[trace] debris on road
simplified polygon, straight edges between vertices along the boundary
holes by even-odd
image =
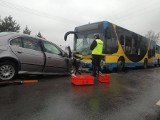
[[[7,81],[0,81],[0,87],[3,86],[12,85],[16,85],[27,84],[31,84],[38,83],[38,80],[11,80]]]

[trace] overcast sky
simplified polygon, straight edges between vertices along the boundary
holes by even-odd
[[[68,31],[74,30],[74,27],[90,23],[107,20],[108,21],[135,32],[144,35],[150,30],[153,30],[155,33],[160,32],[160,0],[0,0],[0,15],[2,20],[5,17],[11,15],[17,22],[21,27],[21,34],[26,25],[31,31],[31,35],[35,35],[39,32],[48,40],[53,42],[59,45],[72,45],[73,36],[70,36],[67,42],[64,41],[64,34]]]

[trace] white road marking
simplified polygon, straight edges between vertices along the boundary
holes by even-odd
[[[160,99],[156,104],[156,105],[160,106]]]

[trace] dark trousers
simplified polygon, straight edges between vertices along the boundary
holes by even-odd
[[[99,73],[100,70],[101,72],[101,68],[100,64],[102,57],[101,55],[92,55],[92,66],[93,72],[93,76],[97,76]]]

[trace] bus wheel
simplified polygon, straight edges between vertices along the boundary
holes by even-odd
[[[144,61],[144,69],[147,69],[148,66],[148,62],[146,58]]]
[[[118,71],[122,71],[124,69],[124,65],[125,65],[124,59],[119,59],[117,63],[117,69]]]

